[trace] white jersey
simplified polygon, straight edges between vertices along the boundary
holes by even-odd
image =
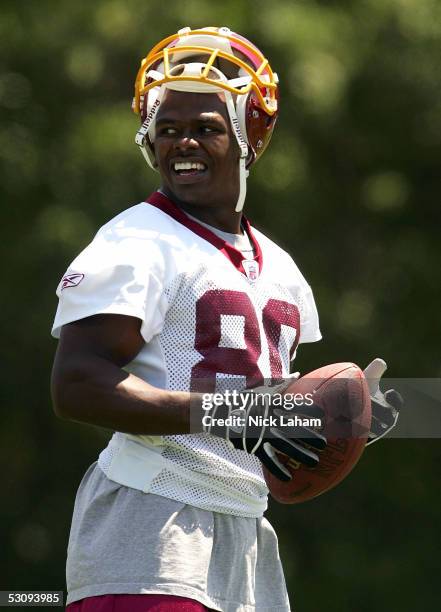
[[[250,260],[206,227],[189,217],[163,194],[156,192],[145,202],[127,209],[101,228],[90,245],[74,261],[58,286],[59,304],[52,332],[57,338],[63,325],[95,314],[108,313],[133,316],[142,320],[141,331],[145,343],[139,354],[125,369],[153,385],[162,389],[216,391],[225,388],[254,386],[268,379],[286,376],[298,343],[321,339],[317,313],[311,290],[290,256],[244,220],[243,224],[256,255]],[[99,466],[109,478],[119,483],[208,510],[250,517],[260,517],[266,508],[268,492],[259,460],[222,439],[206,433],[164,436],[141,436],[116,432],[99,459]]]

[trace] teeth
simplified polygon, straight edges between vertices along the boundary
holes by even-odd
[[[175,171],[190,170],[205,170],[205,165],[201,163],[197,162],[176,162],[173,164],[173,168]]]

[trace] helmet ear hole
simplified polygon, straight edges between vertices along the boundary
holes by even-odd
[[[275,120],[275,116],[274,115],[272,116],[266,116],[266,128],[269,129],[272,125]]]

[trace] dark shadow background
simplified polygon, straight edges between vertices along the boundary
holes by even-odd
[[[56,306],[55,287],[72,258],[90,241],[98,227],[121,210],[147,197],[158,179],[147,167],[132,140],[138,124],[129,107],[139,60],[158,40],[184,26],[226,25],[252,39],[268,55],[281,80],[281,115],[271,146],[251,173],[246,210],[252,221],[291,253],[315,291],[324,341],[299,350],[298,367],[303,373],[330,362],[350,360],[363,366],[378,355],[387,360],[391,377],[436,377],[441,375],[440,341],[441,115],[441,3],[431,0],[262,1],[226,0],[217,8],[207,0],[161,3],[142,0],[48,1],[3,1],[0,8],[0,161],[2,290],[1,295],[1,393],[3,409],[0,439],[3,473],[0,531],[1,589],[64,589],[65,552],[75,491],[84,472],[106,442],[108,434],[89,427],[59,421],[52,415],[48,386],[55,343],[49,333]],[[272,502],[268,516],[277,530],[291,598],[301,612],[409,611],[439,607],[439,471],[441,448],[438,440],[388,440],[366,451],[354,473],[335,490],[307,504],[287,508]]]

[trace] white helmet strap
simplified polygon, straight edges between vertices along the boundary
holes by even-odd
[[[150,149],[147,139],[149,132],[154,128],[156,116],[160,106],[165,90],[165,85],[163,85],[154,93],[153,89],[149,92],[148,97],[147,114],[145,119],[135,137],[135,142],[140,148],[141,152],[148,164],[153,170],[157,170],[154,164],[154,158]],[[151,97],[150,94],[154,94]]]
[[[241,212],[244,205],[246,194],[246,180],[249,173],[246,167],[246,162],[248,154],[248,145],[240,128],[235,106],[230,92],[225,92],[226,105],[232,127],[232,130],[236,138],[241,153],[239,163],[239,195],[235,210],[237,212]]]

